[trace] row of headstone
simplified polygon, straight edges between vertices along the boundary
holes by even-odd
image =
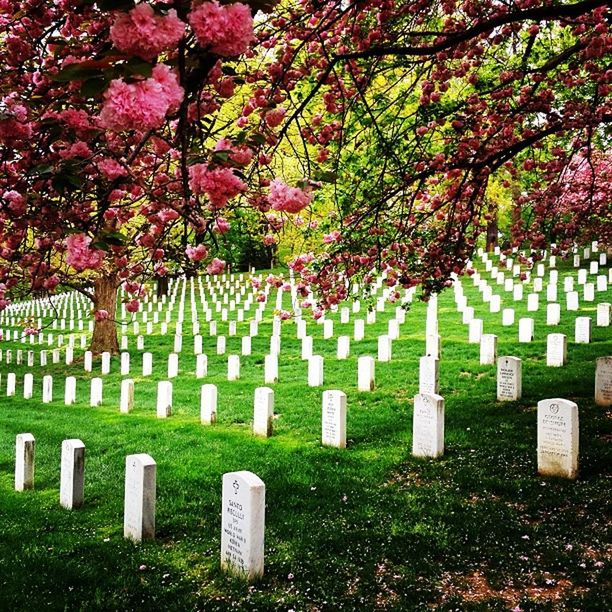
[[[512,357],[506,357],[498,361],[498,400],[509,399],[514,400],[520,398],[520,360]],[[425,356],[420,359],[419,376],[419,392],[424,393],[437,393],[439,388],[439,360],[431,356]],[[564,334],[548,334],[546,361],[550,367],[559,367],[565,364],[567,356],[567,340]],[[367,391],[374,389],[374,359],[366,356],[358,359],[358,390]],[[497,336],[490,334],[483,334],[481,338],[480,360],[481,364],[495,364],[497,348]],[[170,381],[161,381],[158,388],[158,415],[170,416],[172,390]],[[309,359],[308,384],[314,387],[323,385],[323,357],[313,356]],[[276,355],[269,355],[265,357],[264,377],[267,384],[278,382],[278,359]],[[128,412],[133,404],[133,380],[127,378],[122,385],[121,398],[121,412]],[[590,338],[590,317],[577,318],[576,331],[576,343],[587,342]],[[90,406],[99,406],[102,402],[102,379],[94,377],[91,381]],[[69,405],[76,402],[76,377],[67,377],[65,383],[65,403]],[[238,356],[228,356],[228,380],[237,380],[240,376],[240,362]],[[43,403],[51,403],[53,395],[53,378],[49,375],[43,378]],[[206,375],[207,367],[207,359],[205,355],[197,355],[196,377],[200,378]],[[28,372],[24,377],[24,399],[32,398],[33,376]],[[8,397],[14,395],[16,390],[16,375],[8,372],[6,391]],[[178,356],[172,353],[169,357],[169,378],[175,377],[178,372]],[[152,366],[152,356],[149,352],[143,356],[143,375],[150,374]],[[509,371],[519,372],[510,378]],[[128,361],[122,358],[122,367]],[[508,391],[510,383],[513,390]]]
[[[227,473],[223,475],[222,496],[221,563],[223,569],[251,581],[263,576],[264,567],[265,493],[265,485],[255,474],[245,471]],[[150,455],[143,453],[126,456],[124,496],[124,537],[135,542],[155,539],[156,493],[156,480],[157,464]],[[60,503],[66,509],[80,508],[84,502],[85,445],[78,439],[63,440],[61,452]],[[23,491],[34,488],[35,451],[35,438],[30,432],[17,435],[16,443],[15,491]]]

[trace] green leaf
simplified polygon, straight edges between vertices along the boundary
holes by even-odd
[[[51,165],[46,164],[42,164],[40,165],[34,166],[32,169],[33,174],[40,176],[50,174],[54,173],[53,172],[53,166]]]
[[[106,244],[113,246],[123,246],[126,242],[126,237],[121,232],[115,231],[107,231],[109,232],[104,232],[99,236],[99,240],[103,241]]]
[[[81,87],[81,92],[84,97],[89,98],[96,98],[106,89],[108,84],[105,78],[94,78],[84,81]]]
[[[92,78],[100,78],[103,73],[100,69],[85,66],[75,63],[68,66],[59,71],[56,75],[52,75],[51,77],[54,81],[63,82],[67,82],[75,80],[86,80]]]
[[[93,248],[103,250],[107,252],[111,251],[110,250],[110,246],[109,244],[105,242],[100,240],[97,240],[92,242],[90,246]]]
[[[77,188],[81,187],[84,181],[83,180],[80,176],[73,174],[66,174],[65,177],[68,184],[72,186]]]
[[[314,173],[314,180],[322,182],[330,183],[334,183],[337,181],[338,177],[337,173],[330,171],[322,171]]]
[[[261,145],[265,144],[266,140],[265,136],[262,134],[254,134],[250,137],[250,141],[254,142],[256,146],[257,145]]]
[[[137,76],[150,77],[152,73],[153,67],[151,64],[145,61],[138,58],[132,58],[126,62],[124,66],[124,74],[127,76]]]
[[[216,161],[227,162],[229,159],[230,151],[223,150],[219,150],[214,152],[213,151],[212,157],[214,161]]]
[[[52,185],[54,189],[60,193],[62,193],[70,188],[80,188],[83,184],[83,179],[79,175],[73,174],[69,172],[62,172],[54,176],[52,180]]]

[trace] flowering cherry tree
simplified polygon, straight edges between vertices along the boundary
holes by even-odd
[[[132,312],[138,309],[143,289],[139,281],[147,274],[165,275],[168,265],[167,252],[176,258],[176,235],[181,235],[181,258],[205,264],[210,274],[222,273],[226,264],[205,246],[229,229],[228,214],[249,191],[247,174],[256,163],[255,155],[264,137],[259,125],[219,117],[238,86],[244,83],[244,60],[255,41],[253,13],[267,7],[265,2],[219,4],[215,2],[154,2],[63,0],[54,3],[26,0],[19,2],[0,2],[0,61],[4,69],[0,78],[0,299],[5,306],[8,293],[37,290],[52,291],[59,285],[75,288],[91,297],[96,321],[91,349],[118,351],[114,317],[118,286],[124,282],[129,295],[125,307]],[[273,134],[268,121],[266,134]]]
[[[307,2],[282,4],[269,24],[276,59],[267,66],[271,84],[259,91],[263,97],[283,99],[285,134],[292,124],[302,137],[294,139],[295,154],[312,178],[329,174],[337,178],[332,187],[319,190],[318,200],[334,201],[334,208],[317,227],[325,248],[312,258],[296,257],[293,264],[306,282],[321,288],[323,305],[334,304],[348,295],[346,278],[359,278],[367,284],[375,271],[386,270],[388,285],[397,288],[421,284],[426,293],[445,287],[452,272],[462,272],[478,238],[496,216],[487,191],[493,179],[513,196],[515,225],[510,245],[541,247],[554,242],[559,249],[592,235],[606,241],[611,232],[611,216],[602,209],[610,203],[610,179],[593,157],[609,148],[612,117],[610,55],[612,44],[609,3],[599,0],[572,2],[461,0],[398,2],[382,0],[377,2]],[[566,186],[568,178],[586,175],[571,170],[578,163],[590,168],[591,180],[581,181],[580,205],[567,206],[567,200],[577,198]],[[562,189],[567,196],[564,202],[555,197]]]
[[[604,0],[552,3],[541,0],[438,0],[292,1],[247,0],[243,2],[98,0],[0,1],[0,307],[19,290],[52,291],[59,286],[73,287],[91,297],[96,321],[91,349],[118,351],[114,317],[117,289],[123,282],[129,293],[126,309],[137,311],[145,275],[163,276],[178,258],[216,274],[226,268],[216,249],[240,209],[260,216],[263,243],[271,249],[288,223],[322,246],[319,253],[297,253],[291,264],[301,276],[300,292],[319,288],[323,307],[345,298],[348,280],[359,277],[366,285],[376,271],[386,270],[389,287],[423,285],[425,291],[440,290],[452,272],[461,272],[490,216],[486,195],[490,177],[518,192],[514,240],[539,245],[552,240],[568,245],[586,226],[572,221],[573,207],[563,214],[552,204],[565,179],[584,175],[575,166],[584,162],[597,170],[596,155],[608,145],[611,101],[609,8]],[[609,174],[583,184],[581,218],[589,218],[590,205],[607,201]],[[592,219],[601,235],[609,236],[610,218],[600,213]],[[323,205],[326,215],[318,219],[315,210]]]

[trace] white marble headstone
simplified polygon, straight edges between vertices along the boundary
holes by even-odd
[[[323,393],[322,406],[322,444],[325,446],[331,446],[339,448],[346,448],[346,419],[347,415],[346,394],[338,390],[328,390]]]
[[[493,365],[496,363],[497,353],[497,336],[493,334],[483,334],[481,338],[480,349],[480,365]]]
[[[567,356],[567,339],[566,335],[558,333],[548,334],[547,339],[547,366],[552,367],[561,367],[565,364]]]
[[[120,398],[120,412],[126,414],[132,410],[134,402],[134,381],[131,379],[123,379],[121,383]]]
[[[216,423],[217,415],[217,387],[213,384],[204,384],[201,388],[200,420],[202,424],[211,425]]]
[[[234,381],[240,378],[240,355],[229,355],[227,363],[227,381]]]
[[[90,394],[90,406],[95,407],[102,405],[103,389],[103,382],[101,378],[96,377],[96,378],[91,379]]]
[[[591,327],[592,319],[589,317],[577,317],[575,320],[575,336],[574,340],[576,344],[586,344],[590,343],[591,339]]]
[[[15,491],[22,491],[34,488],[35,447],[35,441],[34,436],[30,433],[24,433],[16,435],[16,452],[15,475]]]
[[[124,537],[137,542],[147,539],[155,539],[156,474],[156,463],[150,455],[142,453],[126,456],[124,511]]]
[[[519,343],[530,343],[534,338],[534,319],[528,317],[519,319]]]
[[[509,356],[498,357],[497,364],[497,401],[515,401],[520,399],[522,395],[522,366],[520,358]]]
[[[196,355],[196,378],[203,378],[207,376],[207,372],[208,360],[207,355],[203,354]]]
[[[358,391],[373,391],[375,386],[375,362],[373,357],[369,356],[363,356],[358,358]]]
[[[222,484],[222,520],[221,543],[221,566],[223,570],[251,581],[261,577],[264,572],[265,499],[265,485],[259,477],[248,471],[224,473]]]
[[[596,323],[598,327],[606,327],[610,326],[612,304],[605,302],[597,304],[597,314]]]
[[[599,357],[596,362],[595,385],[595,402],[597,405],[607,407],[612,406],[612,356]]]
[[[153,359],[153,355],[149,352],[145,352],[142,356],[142,376],[150,376],[152,373]]]
[[[159,381],[157,388],[157,409],[156,407],[157,418],[166,418],[171,416],[172,408],[172,396],[173,392],[172,383],[169,381]]]
[[[412,455],[419,457],[429,457],[434,458],[442,456],[444,452],[444,399],[437,394],[421,393],[414,397],[413,426],[413,432]]]
[[[575,479],[577,474],[578,464],[579,431],[578,414],[578,406],[573,402],[559,398],[539,400],[537,411],[537,445],[538,471],[541,475]]]
[[[422,356],[419,361],[419,394],[437,394],[439,390],[439,360],[431,356]]]
[[[64,508],[71,509],[78,508],[83,504],[84,498],[84,475],[85,445],[80,439],[67,439],[62,442],[61,453],[60,503]]]
[[[253,433],[258,436],[267,437],[271,436],[273,431],[274,407],[274,392],[271,388],[265,387],[257,387],[254,393],[254,408]]]

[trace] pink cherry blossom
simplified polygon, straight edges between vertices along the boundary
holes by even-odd
[[[265,121],[268,126],[272,128],[279,126],[282,122],[284,118],[286,113],[285,109],[281,108],[277,108],[269,111],[265,114]]]
[[[218,258],[214,258],[207,267],[207,272],[211,275],[215,275],[223,273],[226,263]]]
[[[339,241],[341,237],[341,233],[337,230],[334,230],[328,234],[323,235],[323,242],[328,244],[331,243]]]
[[[133,299],[129,301],[128,301],[126,305],[125,306],[127,312],[133,313],[138,312],[140,304],[140,303],[138,299]]]
[[[218,168],[210,169],[206,164],[195,164],[189,168],[189,184],[192,190],[196,194],[206,194],[211,204],[215,208],[221,208],[225,207],[228,201],[232,198],[246,190],[247,186],[243,181],[236,176],[230,168]]]
[[[267,234],[263,239],[263,244],[267,246],[269,246],[273,245],[277,243],[277,238],[275,235],[271,234]]]
[[[289,262],[289,267],[295,271],[295,272],[299,272],[303,271],[306,266],[314,260],[314,256],[311,252],[307,254],[303,254],[296,256],[293,260]]]
[[[291,187],[279,179],[274,179],[271,183],[268,198],[269,203],[274,210],[282,211],[290,213],[297,213],[304,209],[312,201],[312,194],[296,187]]]
[[[96,163],[98,169],[105,177],[111,181],[124,176],[128,174],[127,170],[120,164],[116,161],[110,158],[104,158]]]
[[[60,151],[59,154],[61,158],[66,159],[71,159],[79,157],[84,158],[91,156],[92,152],[89,146],[86,142],[82,141],[78,141],[67,148]]]
[[[147,293],[146,288],[143,284],[136,282],[125,282],[123,287],[126,292],[131,294],[139,298],[142,297]]]
[[[27,208],[26,204],[26,200],[23,195],[18,192],[14,190],[10,190],[5,192],[2,197],[9,205],[9,209],[13,215],[21,215],[25,213]]]
[[[254,39],[253,32],[253,20],[250,7],[241,3],[236,3],[220,5],[217,1],[203,3],[193,9],[188,18],[190,24],[200,45],[220,56],[232,57],[245,53]]]
[[[164,224],[170,222],[179,218],[180,214],[176,210],[167,208],[163,210],[158,213],[158,217]]]
[[[104,258],[104,251],[90,248],[91,238],[83,234],[72,234],[65,239],[67,250],[66,262],[78,271],[82,271],[86,269],[95,269],[99,268]]]
[[[158,64],[153,71],[152,77],[138,82],[129,84],[121,79],[114,79],[104,94],[104,104],[98,121],[102,127],[116,132],[133,129],[142,131],[159,128],[164,123],[167,114],[176,111],[183,98],[184,92],[178,83],[177,76],[165,64]]]
[[[117,49],[129,55],[137,56],[149,61],[155,59],[161,52],[174,49],[184,34],[185,24],[178,18],[175,10],[170,10],[166,16],[156,15],[152,7],[148,4],[142,2],[127,13],[122,13],[117,17],[110,30],[110,38]]]
[[[229,159],[237,165],[245,166],[251,163],[254,155],[252,149],[245,145],[234,146],[230,140],[226,138],[221,138],[216,144],[214,150],[217,151],[227,151],[229,154]]]
[[[188,258],[193,261],[200,261],[204,259],[208,255],[208,251],[205,245],[200,244],[194,247],[190,245],[186,248],[185,252]]]
[[[152,78],[160,85],[165,96],[168,102],[168,109],[167,113],[171,114],[177,111],[184,97],[184,89],[179,85],[176,73],[168,66],[162,63],[155,66],[152,72]]]
[[[230,223],[225,219],[219,216],[215,221],[212,228],[213,232],[220,234],[224,234],[228,232],[231,228]]]
[[[109,318],[109,314],[107,310],[101,309],[100,310],[96,310],[94,313],[94,317],[96,321],[101,321],[106,320]]]

